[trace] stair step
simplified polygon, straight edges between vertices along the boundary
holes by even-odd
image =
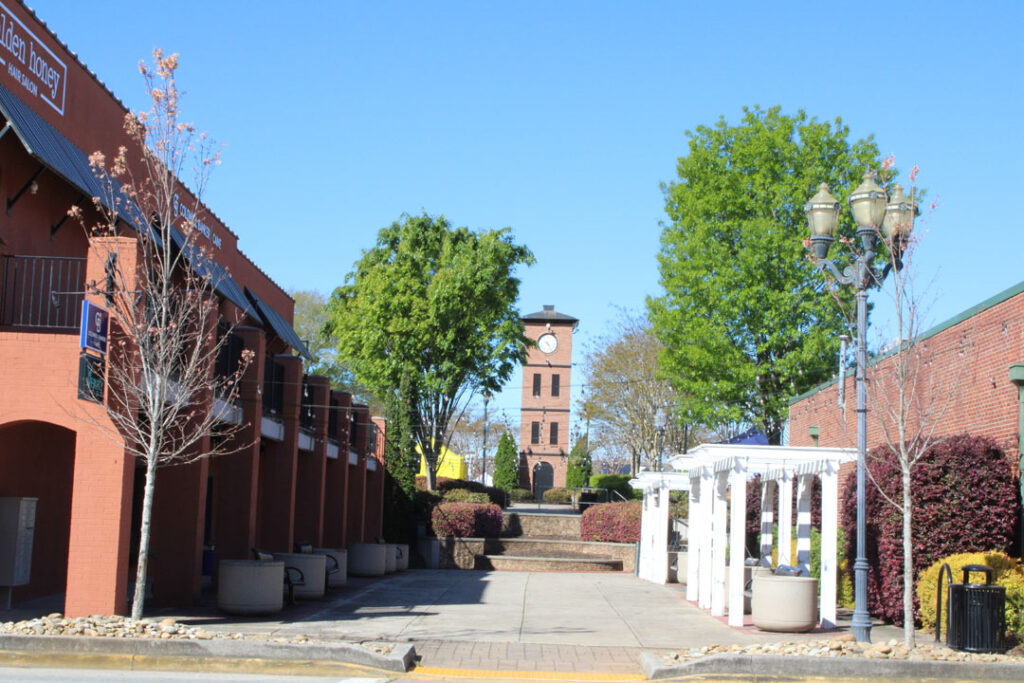
[[[543,557],[504,555],[475,555],[475,569],[507,571],[529,571],[546,572],[550,571],[565,572],[623,572],[623,561],[609,557],[591,556],[586,558],[580,557]]]

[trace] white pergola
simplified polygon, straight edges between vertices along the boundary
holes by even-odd
[[[688,549],[686,597],[715,616],[725,616],[725,583],[728,552],[729,600],[728,624],[743,626],[746,500],[747,479],[761,474],[761,528],[760,543],[761,565],[770,566],[774,541],[772,532],[778,500],[778,563],[798,567],[803,575],[810,575],[811,487],[814,477],[819,477],[822,483],[820,609],[821,628],[834,628],[836,621],[836,562],[838,514],[838,470],[842,463],[856,460],[855,449],[707,444],[667,460],[665,472],[642,471],[630,484],[644,491],[638,575],[651,582],[666,583],[668,576],[669,492],[675,490],[689,491]],[[797,558],[791,558],[792,498],[794,481],[797,487]]]

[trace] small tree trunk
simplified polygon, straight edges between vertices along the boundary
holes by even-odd
[[[903,548],[904,562],[903,580],[904,584],[903,590],[904,634],[905,647],[909,650],[915,649],[915,626],[913,602],[913,566],[912,519],[911,476],[909,466],[904,465],[902,475]]]
[[[424,457],[425,465],[427,490],[432,491],[436,491],[436,480],[437,460],[436,456],[430,455],[425,455]]]
[[[143,615],[148,567],[148,552],[151,533],[151,524],[152,508],[157,470],[157,458],[155,454],[151,454],[147,460],[147,464],[142,512],[141,517],[136,579],[131,612],[132,619],[139,620]]]

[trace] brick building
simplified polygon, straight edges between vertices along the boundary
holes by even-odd
[[[63,593],[67,616],[124,613],[134,570],[143,470],[117,439],[102,406],[79,397],[81,305],[87,281],[103,281],[106,255],[116,248],[132,254],[133,234],[93,239],[65,214],[74,203],[92,211],[88,198],[99,194],[86,156],[97,149],[111,156],[123,139],[124,106],[23,3],[0,0],[0,64],[0,193],[6,200],[6,213],[0,213],[0,498],[37,498],[28,583],[13,588],[14,601]],[[299,541],[329,548],[380,536],[383,481],[383,424],[345,393],[331,390],[325,378],[304,375],[300,354],[308,354],[291,326],[294,301],[238,249],[238,236],[210,212],[205,212],[203,241],[223,275],[216,284],[221,318],[236,325],[223,353],[237,355],[250,348],[255,358],[243,377],[238,401],[222,413],[241,427],[237,453],[161,470],[156,487],[149,577],[154,604],[187,604],[198,598],[204,574],[220,559],[248,557],[251,547],[287,552]],[[0,547],[0,557],[17,551],[12,547]]]
[[[542,311],[523,317],[525,335],[537,342],[537,346],[529,350],[527,359],[523,366],[520,445],[520,486],[531,489],[538,497],[548,488],[565,486],[569,445],[570,394],[572,361],[572,336],[578,325],[578,319],[554,310],[554,306],[545,305]]]
[[[1015,472],[1019,467],[1018,436],[1018,390],[1008,379],[1011,364],[1024,362],[1024,283],[1020,283],[980,303],[918,336],[925,370],[920,385],[923,399],[934,398],[941,414],[935,435],[965,434],[991,436],[1005,450]],[[843,407],[837,404],[838,389],[835,379],[791,400],[789,417],[789,444],[795,446],[856,447],[856,392],[854,374],[850,371],[844,379],[845,400]],[[869,390],[869,405],[867,442],[869,449],[885,441],[878,419],[878,399]],[[883,354],[869,362],[868,379],[877,374],[880,382],[895,359]]]

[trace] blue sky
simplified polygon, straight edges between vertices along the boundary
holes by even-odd
[[[453,223],[477,229],[508,226],[536,255],[538,264],[522,272],[521,311],[531,313],[548,303],[581,319],[576,356],[615,319],[617,306],[640,310],[645,296],[659,293],[655,256],[664,212],[660,183],[674,179],[676,158],[686,151],[685,131],[724,117],[736,123],[744,105],[781,105],[786,113],[802,109],[822,120],[842,116],[855,138],[874,134],[883,155],[895,154],[899,168],[921,167],[919,179],[940,206],[918,226],[927,231],[918,256],[921,282],[929,283],[931,321],[940,321],[1022,280],[1024,148],[1020,127],[1024,88],[1024,2],[991,2],[975,7],[949,2],[852,5],[848,3],[542,2],[142,2],[34,0],[32,6],[65,43],[132,109],[146,106],[136,64],[157,46],[182,55],[179,77],[187,117],[226,145],[205,200],[240,237],[240,248],[284,288],[329,291],[338,285],[381,228],[405,213],[445,214]],[[494,403],[518,421],[519,374]]]

